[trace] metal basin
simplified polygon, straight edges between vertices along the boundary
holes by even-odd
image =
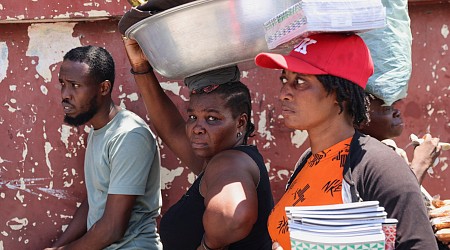
[[[181,5],[140,21],[127,29],[125,36],[137,40],[155,70],[161,75],[170,79],[180,79],[214,69],[252,60],[258,53],[269,51],[265,38],[263,23],[299,1],[300,0],[200,0]]]

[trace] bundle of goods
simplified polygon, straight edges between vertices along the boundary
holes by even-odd
[[[308,206],[286,207],[286,211],[290,233],[291,248],[296,250],[311,249],[377,249],[381,250],[388,249],[393,249],[395,241],[397,219],[386,219],[386,213],[383,207],[380,207],[378,201],[365,201],[363,202],[316,206]]]
[[[435,232],[437,239],[444,243],[450,243],[450,200],[442,200],[438,197],[434,197],[430,205],[429,215],[431,219],[431,223]]]
[[[317,32],[362,32],[385,27],[386,23],[386,11],[380,0],[335,0],[331,1],[327,0],[302,0],[264,23],[265,35],[269,50],[282,47],[290,47],[296,44],[301,38]]]

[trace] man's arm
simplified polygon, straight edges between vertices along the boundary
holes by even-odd
[[[52,249],[102,249],[121,239],[124,235],[127,229],[132,210],[137,196],[131,195],[121,195],[109,194],[108,196],[104,213],[101,219],[96,222],[82,237],[63,246],[59,245]],[[67,244],[67,241],[63,242]]]
[[[61,236],[52,246],[53,247],[59,247],[74,241],[78,239],[84,235],[86,233],[87,229],[87,218],[89,206],[87,200],[88,199],[85,199],[80,206],[76,211],[72,220],[67,228]]]

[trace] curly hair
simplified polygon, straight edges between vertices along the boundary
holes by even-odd
[[[353,120],[352,121],[354,126],[357,127],[364,122],[364,123],[368,123],[370,120],[369,115],[369,111],[370,101],[363,88],[356,84],[350,81],[336,76],[330,75],[317,75],[318,80],[322,83],[328,94],[335,92],[336,94],[336,100],[340,108],[340,113],[345,112],[351,116]],[[344,109],[344,104],[346,105]]]
[[[244,139],[243,144],[246,145],[249,137],[253,137],[255,128],[254,124],[250,120],[252,110],[251,103],[251,98],[249,90],[247,86],[239,81],[236,82],[230,82],[218,85],[213,85],[207,86],[202,89],[191,92],[191,95],[200,95],[212,93],[218,94],[224,99],[225,103],[225,107],[231,109],[232,117],[235,118],[244,113],[247,114],[248,118],[246,126],[246,131],[244,135]]]

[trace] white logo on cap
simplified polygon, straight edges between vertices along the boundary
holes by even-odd
[[[314,44],[318,41],[309,38],[305,38],[295,47],[294,51],[301,53],[306,55],[307,53],[307,46],[311,44]]]

